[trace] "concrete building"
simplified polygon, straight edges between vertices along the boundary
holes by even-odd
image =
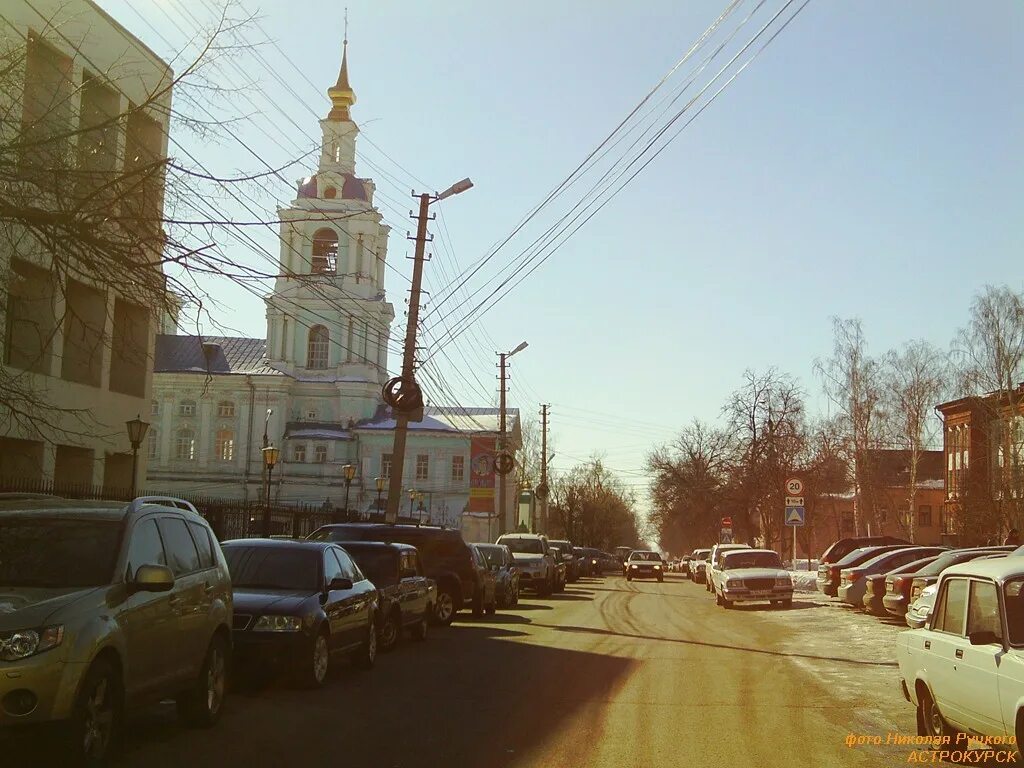
[[[358,129],[349,112],[356,98],[348,79],[347,44],[337,82],[328,91],[332,109],[320,123],[322,145],[316,174],[299,181],[293,202],[279,211],[279,275],[266,302],[267,338],[207,337],[160,334],[156,343],[148,452],[150,488],[234,499],[260,499],[267,492],[261,448],[270,443],[282,450],[269,485],[271,499],[281,504],[315,503],[350,509],[366,514],[378,508],[377,477],[389,482],[394,423],[380,396],[388,376],[388,348],[395,311],[386,296],[384,282],[389,230],[374,203],[374,181],[356,175],[355,149]],[[492,463],[499,418],[496,408],[427,407],[423,422],[410,425],[402,494],[413,488],[423,495],[401,511],[451,525],[465,524],[467,535],[477,539],[491,527],[495,535],[504,527],[489,518],[495,509],[496,480]],[[514,449],[521,443],[517,411],[510,410],[508,418],[509,445]],[[508,519],[513,519],[516,488],[508,483]],[[351,466],[354,474],[346,489],[344,467]]]
[[[166,158],[172,75],[169,66],[90,0],[5,0],[0,16],[0,42],[8,67],[0,76],[0,163],[20,179],[0,191],[11,212],[30,207],[77,217],[91,204],[98,212],[116,205],[102,196],[115,189],[122,222],[98,224],[84,237],[110,241],[162,242],[163,165]],[[5,216],[0,245],[0,339],[3,343],[0,403],[0,477],[29,483],[51,481],[125,489],[131,486],[132,461],[125,422],[148,412],[151,398],[151,362],[157,318],[142,291],[120,292],[79,256],[72,244],[60,248],[57,233],[77,232],[73,223],[60,230],[14,214]],[[129,277],[155,291],[163,290],[163,273],[138,258]],[[34,405],[18,400],[18,393],[31,393]],[[120,186],[124,178],[133,177],[134,186]],[[146,472],[144,456],[137,476]]]

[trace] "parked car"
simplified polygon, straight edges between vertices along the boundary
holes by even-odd
[[[938,587],[937,581],[926,585],[917,597],[909,605],[904,619],[907,626],[913,629],[919,629],[925,626],[933,610]],[[1008,553],[1001,553],[995,554],[985,554],[963,562],[980,562],[986,560],[1004,558]]]
[[[869,614],[885,617],[889,615],[884,606],[884,599],[888,585],[898,578],[905,576],[911,576],[922,568],[936,560],[941,555],[932,555],[895,568],[885,573],[868,574],[865,578],[866,586],[864,595],[862,599],[862,609]]]
[[[602,573],[622,573],[622,561],[615,555],[611,553],[602,552],[602,558],[601,565]]]
[[[450,624],[459,610],[478,603],[484,585],[480,578],[480,567],[476,562],[471,550],[458,530],[429,526],[376,523],[342,523],[323,526],[312,533],[308,539],[316,541],[377,541],[409,544],[417,549],[423,573],[437,583],[437,597],[435,605],[435,620],[442,625]]]
[[[147,703],[174,697],[180,718],[190,725],[211,726],[222,712],[231,647],[232,594],[228,567],[211,529],[190,503],[165,497],[139,497],[128,503],[20,496],[0,497],[0,669],[0,730],[25,724],[58,723],[69,753],[68,762],[99,764],[114,752],[123,729],[125,712]]]
[[[634,550],[629,555],[625,564],[626,571],[625,576],[628,581],[644,578],[656,578],[658,582],[663,582],[665,565],[660,554],[654,551],[640,550]]]
[[[711,551],[710,549],[695,549],[691,556],[690,565],[690,579],[695,583],[704,583],[706,579],[706,571],[707,559]]]
[[[938,586],[934,612],[925,628],[901,632],[897,638],[897,656],[904,698],[916,706],[919,734],[939,739],[963,732],[982,737],[997,737],[1019,745],[1024,735],[1024,561],[1017,556],[991,560],[977,560],[952,566],[943,572]]]
[[[726,550],[721,553],[719,574],[720,586],[716,594],[716,603],[726,609],[739,602],[768,601],[773,607],[791,608],[794,586],[791,576],[784,566],[778,553],[771,550],[746,548],[737,550]]]
[[[887,579],[886,586],[886,593],[883,599],[883,604],[888,614],[905,619],[909,605],[918,598],[925,587],[936,582],[940,574],[947,568],[953,565],[969,561],[988,554],[1013,551],[1013,546],[999,546],[995,547],[957,549],[942,554],[930,564],[920,569],[911,576],[895,576],[891,582]]]
[[[900,549],[881,553],[859,564],[840,570],[840,580],[837,595],[839,599],[853,607],[861,608],[867,584],[866,575],[887,571],[931,555],[936,555],[949,549],[945,547],[919,547],[909,546]]]
[[[496,543],[508,546],[512,553],[520,573],[520,587],[532,589],[541,597],[549,596],[554,590],[556,583],[556,563],[545,538],[537,534],[516,533],[501,535]]]
[[[863,536],[861,537],[851,537],[838,539],[826,549],[819,559],[819,566],[838,562],[854,550],[870,546],[905,545],[912,543],[902,538],[890,536]]]
[[[499,544],[477,544],[476,546],[482,551],[491,569],[495,574],[497,593],[497,608],[507,608],[517,605],[519,601],[519,571],[512,553],[508,546]]]
[[[234,597],[233,634],[236,658],[240,665],[255,669],[285,670],[291,673],[304,685],[317,688],[326,681],[332,657],[350,652],[354,662],[363,669],[373,667],[377,651],[377,590],[343,549],[327,542],[263,539],[243,539],[224,542],[223,549],[231,574]]]
[[[819,567],[816,583],[820,592],[837,598],[841,579],[841,573],[843,569],[856,566],[878,555],[912,545],[900,544],[898,545],[880,545],[868,546],[855,549],[836,562],[827,564]]]
[[[690,573],[690,562],[693,556],[689,555],[684,555],[681,559],[678,564],[678,572],[688,577]]]
[[[564,592],[567,579],[568,567],[567,563],[564,558],[564,551],[561,545],[552,544],[549,540],[548,545],[555,563],[555,579],[554,592]]]
[[[566,583],[573,583],[577,581],[580,575],[580,567],[572,543],[566,540],[549,540],[549,545],[557,546],[561,552],[562,559],[566,567]]]
[[[422,641],[427,638],[429,624],[433,617],[437,594],[436,582],[424,576],[416,548],[404,543],[357,542],[337,542],[353,559],[361,572],[366,575],[378,591],[377,625],[379,649],[383,652],[389,652],[399,643],[404,632],[408,632],[415,640]]]
[[[721,585],[718,578],[721,572],[720,559],[724,552],[739,549],[750,549],[749,545],[745,544],[717,544],[712,547],[708,557],[705,576],[705,584],[707,591],[711,592],[717,595],[721,589]]]

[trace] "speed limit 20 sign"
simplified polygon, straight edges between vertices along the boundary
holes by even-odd
[[[803,491],[803,482],[798,478],[791,478],[786,481],[786,493],[790,496],[800,496]]]

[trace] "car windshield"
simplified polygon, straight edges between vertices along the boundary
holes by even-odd
[[[121,521],[62,518],[35,518],[0,516],[0,587],[30,587],[81,588],[112,584],[123,528]]]
[[[637,551],[630,554],[629,560],[634,561],[638,561],[661,562],[661,558],[659,554],[654,552]]]
[[[398,577],[398,553],[392,549],[381,547],[373,547],[347,546],[342,544],[343,548],[347,551],[367,578],[376,585],[383,586],[397,583]]]
[[[710,549],[703,549],[698,551],[693,555],[693,559],[702,560],[706,559],[710,553]]]
[[[526,538],[502,538],[500,543],[509,547],[513,553],[540,554],[544,554],[543,543],[540,539]]]
[[[741,553],[729,553],[723,557],[723,569],[758,568],[782,568],[782,563],[778,554],[774,552],[743,552]]]
[[[322,556],[320,551],[315,549],[259,546],[233,546],[229,544],[222,548],[230,571],[233,587],[245,589],[267,589],[312,592],[323,588],[319,581],[319,563]]]

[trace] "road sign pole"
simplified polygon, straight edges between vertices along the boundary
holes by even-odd
[[[792,567],[795,571],[796,568],[797,550],[797,526],[792,526],[793,536],[792,563]]]

